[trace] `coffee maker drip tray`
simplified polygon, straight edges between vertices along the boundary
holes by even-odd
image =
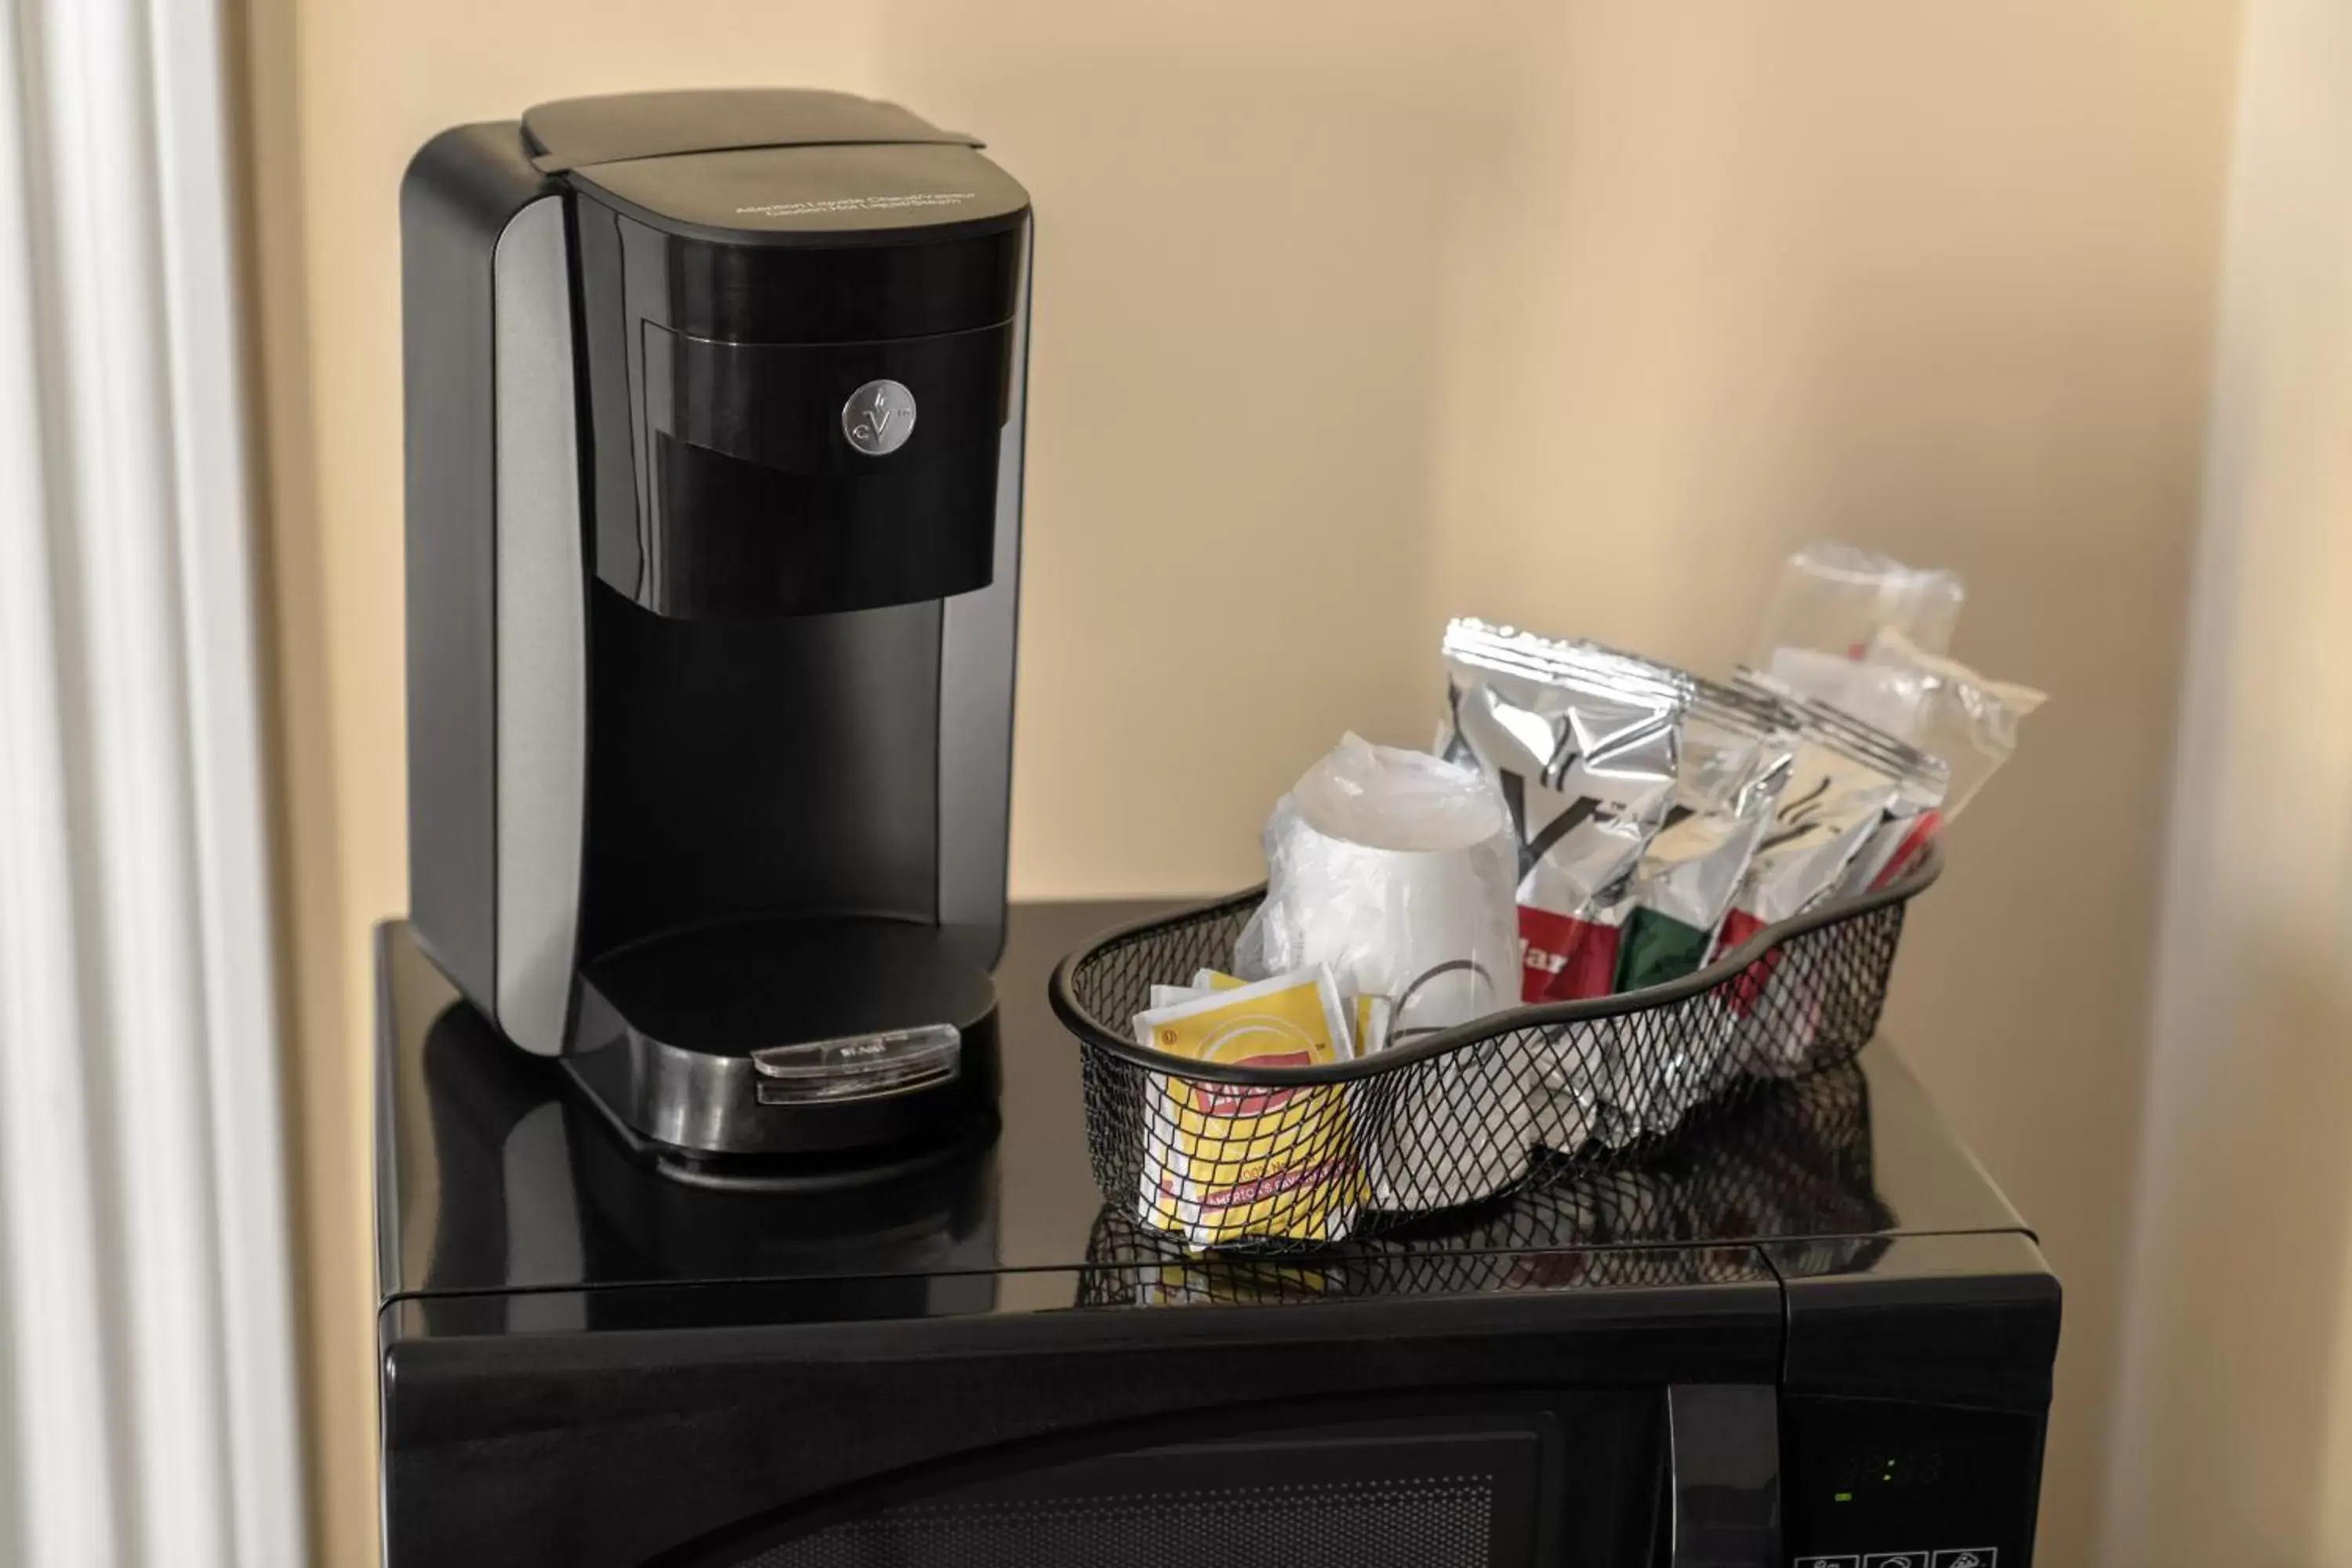
[[[994,984],[940,927],[875,918],[794,918],[725,923],[664,933],[606,953],[584,966],[570,1072],[593,1100],[625,1130],[666,1156],[664,1164],[879,1151],[952,1139],[992,1112],[999,1082]]]

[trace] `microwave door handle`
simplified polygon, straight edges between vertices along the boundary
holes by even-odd
[[[1776,1389],[1769,1385],[1675,1385],[1667,1388],[1672,1520],[1671,1568],[1779,1568],[1780,1562],[1780,1464]]]

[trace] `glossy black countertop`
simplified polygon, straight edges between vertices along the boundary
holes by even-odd
[[[879,1317],[1194,1300],[1248,1302],[1622,1285],[1739,1284],[1902,1268],[1908,1237],[1985,1235],[1990,1267],[2006,1268],[2026,1226],[1952,1133],[1892,1049],[1875,1043],[1855,1066],[1759,1090],[1699,1120],[1638,1164],[1571,1175],[1458,1219],[1307,1258],[1192,1259],[1106,1204],[1089,1177],[1076,1047],[1047,1007],[1046,981],[1062,956],[1102,930],[1173,905],[1097,902],[1016,905],[998,975],[1003,1063],[1002,1127],[874,1177],[848,1168],[813,1173],[794,1191],[710,1191],[656,1171],[575,1093],[559,1065],[508,1047],[436,971],[400,922],[379,931],[377,1281],[384,1308],[430,1301],[463,1314],[469,1297],[509,1330],[528,1325],[535,1297],[560,1328],[581,1291],[633,1291],[656,1317],[715,1285],[754,1286],[778,1316]]]

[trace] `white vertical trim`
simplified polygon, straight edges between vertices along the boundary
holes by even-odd
[[[6,1252],[0,1276],[0,1352],[6,1353],[11,1517],[0,1519],[0,1561],[80,1565],[115,1563],[118,1499],[110,1438],[92,1155],[78,963],[66,751],[45,456],[36,277],[28,211],[26,77],[16,14],[0,31],[0,1245]]]
[[[0,110],[0,1277],[15,1441],[0,1448],[24,1510],[16,1547],[34,1563],[291,1568],[302,1554],[289,1301],[246,477],[217,0],[13,0]]]
[[[286,1150],[281,1114],[262,768],[247,439],[235,330],[234,213],[219,6],[211,3],[150,0],[163,246],[162,275],[169,349],[194,817],[211,1087],[210,1111],[235,1563],[242,1568],[294,1568],[303,1555],[284,1176]]]
[[[205,1018],[178,563],[154,133],[143,27],[131,0],[68,0],[40,8],[49,231],[56,256],[59,354],[49,366],[68,416],[65,454],[79,554],[80,654],[88,677],[89,791],[100,894],[96,935],[107,1076],[100,1092],[115,1134],[107,1148],[122,1199],[119,1215],[130,1461],[137,1507],[130,1532],[137,1562],[227,1568],[229,1544],[210,1152]]]

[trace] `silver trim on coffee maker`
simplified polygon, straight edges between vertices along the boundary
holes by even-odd
[[[562,197],[547,195],[522,207],[495,246],[493,267],[494,410],[499,453],[495,479],[496,912],[495,974],[498,1025],[512,1042],[540,1055],[563,1051],[571,1007],[585,805],[586,608],[568,253]]]
[[[762,1105],[819,1104],[903,1093],[955,1079],[961,1065],[961,1034],[953,1025],[941,1023],[757,1049],[750,1054],[760,1079],[756,1097]]]
[[[602,1109],[633,1131],[690,1157],[751,1155],[803,1152],[782,1120],[795,1110],[868,1101],[921,1091],[955,1079],[962,1070],[962,1036],[955,1026],[944,1024],[736,1056],[683,1049],[631,1031],[595,1050],[567,1056],[564,1064]],[[861,1064],[853,1051],[877,1043],[881,1053]],[[831,1058],[793,1054],[831,1051]]]

